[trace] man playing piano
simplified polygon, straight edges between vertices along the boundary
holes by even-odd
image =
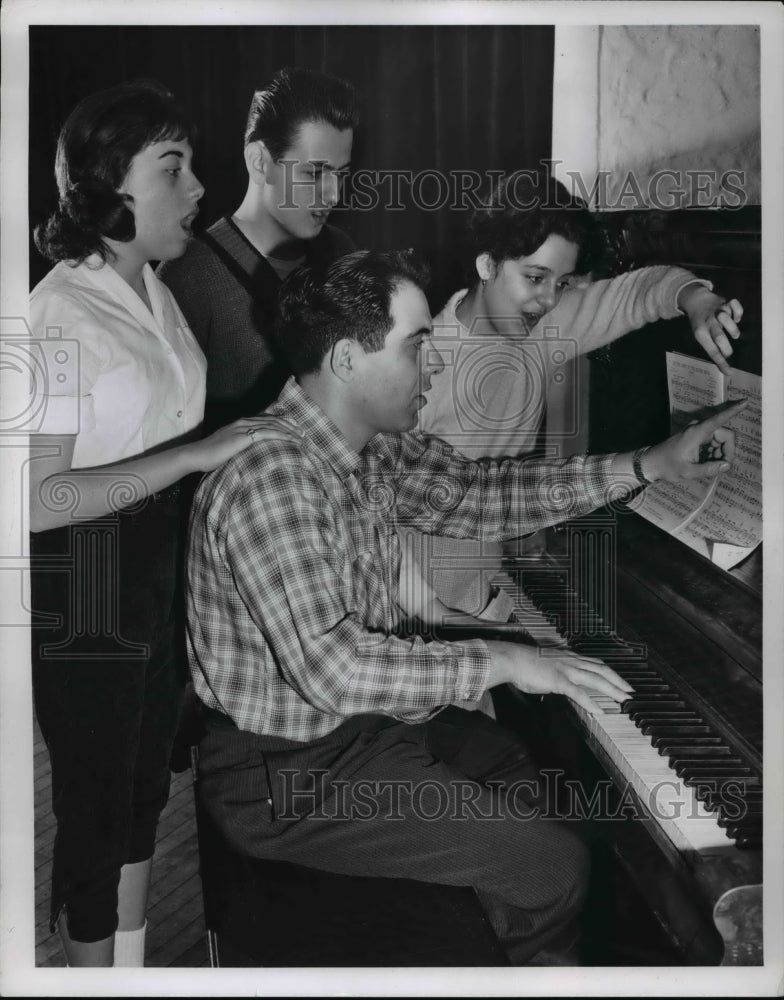
[[[530,531],[587,511],[649,480],[717,475],[733,458],[733,437],[716,416],[648,449],[629,454],[537,461],[470,462],[441,441],[411,432],[431,382],[444,365],[432,342],[424,272],[408,253],[355,252],[325,267],[301,269],[284,282],[276,341],[294,373],[269,411],[269,429],[255,434],[256,444],[203,481],[195,500],[190,534],[187,584],[189,656],[196,690],[206,707],[207,733],[200,748],[201,787],[206,807],[235,849],[259,857],[285,860],[338,873],[398,877],[474,887],[513,963],[577,962],[575,924],[585,891],[587,859],[576,825],[548,817],[535,765],[519,740],[482,714],[452,706],[505,682],[532,694],[559,693],[598,714],[597,697],[625,700],[631,687],[602,662],[571,653],[488,639],[447,642],[395,634],[403,614],[399,606],[400,522],[456,537],[504,538]]]

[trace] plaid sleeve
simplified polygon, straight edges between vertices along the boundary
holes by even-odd
[[[397,448],[391,442],[384,459],[394,468],[397,515],[400,522],[409,524],[421,531],[458,538],[478,538],[498,540],[519,536],[584,514],[619,497],[635,487],[635,482],[622,483],[612,472],[613,456],[578,456],[558,460],[515,459],[470,461],[440,440],[413,433],[402,437]]]
[[[383,618],[392,595],[385,594],[382,573],[355,556],[345,512],[338,509],[318,476],[285,443],[275,450],[280,460],[270,461],[243,480],[227,510],[224,547],[239,596],[256,627],[260,630],[284,679],[305,701],[321,712],[343,715],[377,711],[410,721],[427,718],[439,707],[458,699],[475,698],[484,690],[491,660],[485,644],[478,640],[456,643],[427,642],[418,637],[406,639],[367,626],[368,619]]]

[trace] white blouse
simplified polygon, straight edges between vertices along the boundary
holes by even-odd
[[[174,440],[199,425],[203,419],[207,361],[169,289],[157,278],[149,264],[144,267],[143,278],[152,308],[152,313],[123,278],[95,254],[76,267],[60,261],[32,291],[30,305],[30,323],[34,338],[49,341],[48,359],[45,410],[37,428],[39,434],[76,434],[72,468],[97,466],[137,456],[158,445]],[[59,358],[63,364],[52,363],[51,358]]]

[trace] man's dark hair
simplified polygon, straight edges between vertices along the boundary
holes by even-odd
[[[275,161],[280,160],[294,143],[297,131],[306,122],[325,123],[340,131],[357,128],[359,120],[358,97],[353,86],[345,80],[306,69],[295,67],[280,70],[268,86],[254,93],[247,120],[245,135],[245,145],[258,140],[263,141]]]
[[[274,335],[277,354],[297,376],[318,371],[328,351],[343,338],[357,340],[368,353],[383,349],[386,337],[393,325],[390,309],[392,294],[404,283],[409,282],[424,291],[429,280],[429,270],[411,251],[359,251],[346,255],[327,265],[300,268],[287,277],[282,286]]]
[[[602,243],[601,230],[585,203],[572,194],[547,171],[521,170],[502,178],[483,201],[482,207],[474,211],[469,219],[467,239],[468,258],[466,264],[472,279],[476,279],[474,261],[481,253],[489,253],[495,263],[532,255],[554,233],[578,246],[577,273],[588,273],[600,263]]]

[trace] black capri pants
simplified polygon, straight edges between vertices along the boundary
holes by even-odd
[[[31,583],[33,688],[36,715],[52,761],[52,806],[57,822],[53,853],[50,923],[53,931],[63,909],[71,938],[85,943],[112,936],[117,927],[118,886],[121,867],[152,857],[159,816],[168,798],[170,778],[169,760],[176,727],[183,680],[179,574],[181,523],[178,488],[171,488],[145,500],[138,509],[31,535]]]

